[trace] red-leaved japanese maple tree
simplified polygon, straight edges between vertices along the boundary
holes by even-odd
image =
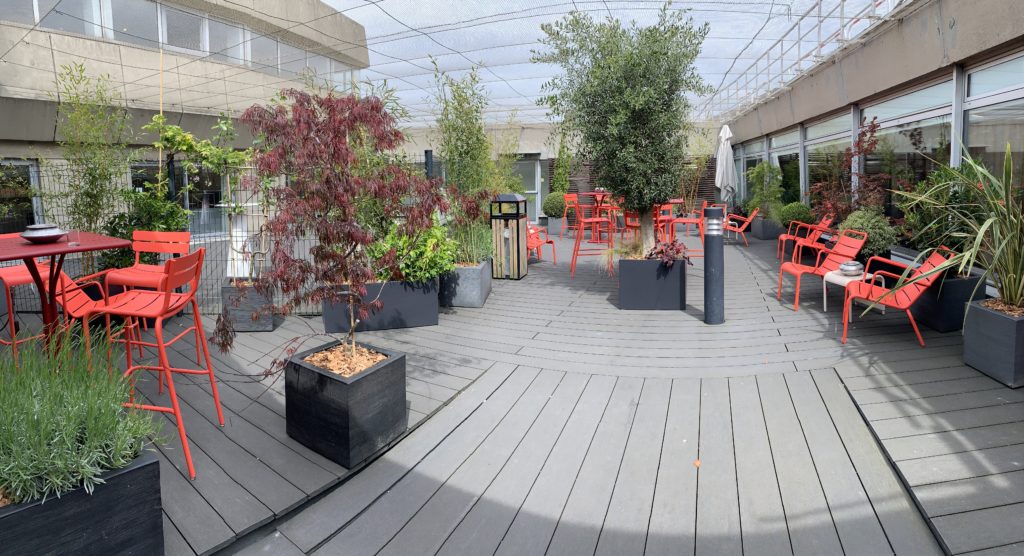
[[[285,315],[301,304],[328,302],[348,305],[350,324],[347,341],[354,355],[356,320],[366,318],[370,310],[381,307],[380,299],[366,300],[366,284],[374,280],[375,272],[397,264],[394,251],[377,260],[370,260],[364,248],[377,240],[371,223],[362,221],[363,207],[371,203],[376,221],[398,222],[401,230],[411,235],[432,227],[435,211],[447,209],[440,185],[405,169],[389,154],[405,140],[381,98],[333,94],[320,95],[294,89],[282,91],[283,102],[267,106],[255,104],[243,113],[241,120],[249,125],[258,141],[253,163],[264,176],[285,176],[268,189],[277,210],[266,226],[272,242],[267,268],[255,286],[264,291],[280,291],[283,300],[273,310]],[[308,239],[312,245],[306,253],[300,252]]]

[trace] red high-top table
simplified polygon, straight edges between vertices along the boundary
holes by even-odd
[[[67,254],[125,248],[131,248],[131,241],[88,232],[79,232],[77,245],[70,245],[66,236],[57,242],[46,244],[34,244],[22,238],[17,234],[0,234],[0,262],[22,260],[34,281],[40,297],[44,333],[48,342],[56,328],[57,318],[57,283]],[[36,262],[37,258],[49,257],[47,281],[45,284]]]

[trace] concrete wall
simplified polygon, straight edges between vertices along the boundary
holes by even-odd
[[[891,89],[948,72],[953,64],[970,62],[985,54],[1012,48],[1024,43],[1024,33],[1021,29],[1023,3],[1018,0],[917,0],[896,17],[842,50],[808,74],[793,82],[788,89],[728,123],[734,134],[734,143],[775,132],[855,103],[859,103],[884,94]]]

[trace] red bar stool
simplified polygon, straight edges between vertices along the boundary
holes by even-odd
[[[567,226],[569,212],[572,211],[575,217],[577,217],[581,214],[579,210],[579,198],[577,193],[566,193],[564,196],[564,207],[562,219],[562,226],[560,231],[559,238],[562,239],[565,230]]]
[[[145,264],[140,261],[143,254],[158,254],[183,255],[188,254],[190,250],[190,232],[162,232],[137,230],[132,233],[133,249],[135,256],[135,263],[130,267],[109,271],[105,281],[109,293],[109,286],[121,286],[127,289],[134,288],[142,288],[155,289],[163,278],[164,264]]]
[[[608,251],[614,248],[614,237],[612,233],[611,222],[607,217],[587,216],[577,212],[577,219],[576,234],[572,258],[570,266],[570,278],[573,279],[578,257],[585,256],[600,256],[607,255]],[[603,243],[604,247],[581,247],[585,231],[590,226],[592,238],[600,238],[602,233],[606,234],[607,238]],[[612,268],[611,256],[609,258],[608,269]],[[581,207],[581,209],[594,208],[592,207]]]

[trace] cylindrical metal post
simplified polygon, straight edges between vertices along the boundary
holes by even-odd
[[[723,230],[724,210],[720,207],[706,207],[703,216],[705,220],[704,241],[704,323],[710,325],[721,324],[725,321],[724,302],[724,243]]]

